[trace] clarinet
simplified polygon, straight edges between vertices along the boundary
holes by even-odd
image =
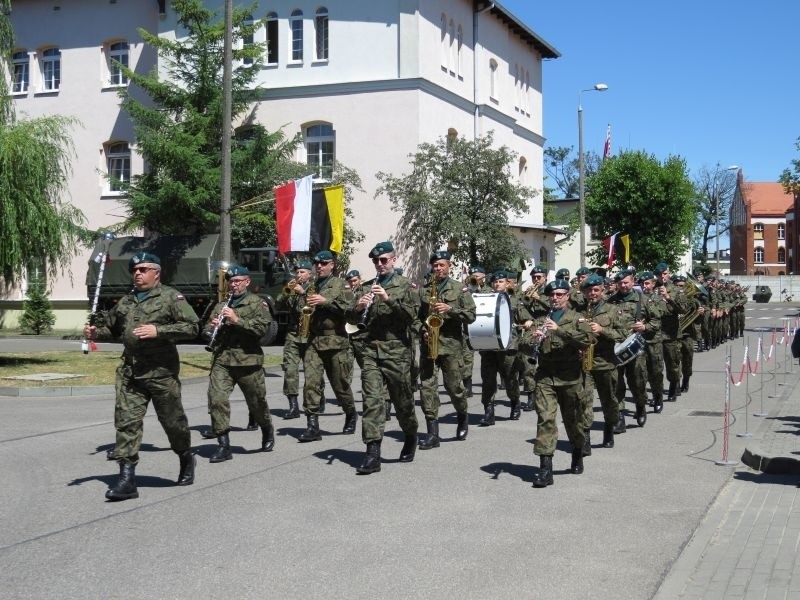
[[[367,327],[367,321],[370,308],[374,301],[374,294],[371,293],[370,298],[357,324],[358,331],[364,331]],[[379,285],[380,272],[378,271],[372,285]]]
[[[217,323],[215,327],[212,332],[208,345],[205,346],[205,350],[209,352],[213,352],[216,341],[217,336],[220,329],[224,324],[224,318],[222,315],[222,311],[220,311]],[[230,307],[233,299],[233,294],[231,291],[228,295],[225,305],[223,308]]]
[[[551,318],[551,316],[555,309],[554,303],[550,303],[550,309],[539,331],[541,335],[534,343],[531,355],[529,361],[534,364],[538,362],[539,355],[542,344],[547,334],[546,321]]]

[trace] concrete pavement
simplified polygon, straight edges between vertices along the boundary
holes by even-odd
[[[320,421],[327,434],[320,443],[297,444],[305,420],[282,421],[287,405],[280,392],[281,374],[272,372],[266,381],[278,436],[273,454],[256,453],[260,432],[232,431],[235,460],[213,465],[206,462],[215,445],[192,434],[199,460],[195,486],[174,487],[178,464],[152,411],[146,419],[141,462],[137,471],[140,499],[117,503],[105,503],[102,493],[116,478],[116,465],[103,459],[113,440],[113,394],[70,398],[0,398],[0,523],[0,587],[8,598],[188,598],[220,594],[241,598],[429,598],[438,594],[466,598],[635,598],[792,597],[800,589],[794,577],[799,528],[791,512],[797,477],[764,475],[743,465],[721,466],[726,346],[733,348],[733,364],[742,359],[744,339],[696,356],[690,391],[649,419],[643,430],[631,425],[612,450],[599,447],[601,428],[598,406],[592,452],[582,476],[568,474],[569,450],[563,430],[555,459],[555,486],[533,490],[535,413],[524,413],[521,421],[507,421],[508,407],[502,395],[495,427],[479,428],[480,398],[470,400],[471,428],[467,441],[456,443],[454,411],[443,395],[442,448],[419,453],[411,465],[396,462],[403,441],[394,418],[387,426],[382,473],[355,476],[364,449],[359,436],[340,435],[344,417],[334,404]],[[790,372],[781,347],[760,374],[730,388],[732,413],[728,457],[737,461],[748,446],[777,447],[779,436],[796,438],[800,401],[797,366]],[[777,327],[796,311],[784,305],[748,306],[748,329]],[[184,401],[192,430],[207,426],[204,382],[184,385]],[[239,392],[233,396],[233,424],[243,426],[248,415]],[[748,330],[746,340],[754,353],[759,334]],[[760,408],[762,391],[767,417],[750,416]]]

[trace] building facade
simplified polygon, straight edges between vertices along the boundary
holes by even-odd
[[[493,132],[496,144],[507,146],[519,155],[515,173],[520,182],[538,191],[523,218],[516,218],[512,228],[532,256],[553,255],[556,232],[542,223],[543,144],[542,106],[543,102],[542,61],[560,56],[556,50],[498,3],[479,0],[314,0],[259,2],[252,19],[265,21],[252,40],[267,44],[267,60],[257,83],[265,90],[252,114],[270,130],[283,129],[289,138],[298,133],[304,138],[296,158],[323,180],[335,160],[353,169],[361,176],[364,192],[355,193],[352,225],[365,234],[364,248],[356,248],[352,266],[369,271],[368,250],[375,242],[395,237],[399,216],[391,211],[388,199],[377,195],[379,171],[401,175],[409,170],[408,156],[420,144],[453,134],[472,138]],[[68,199],[85,213],[92,229],[108,227],[122,220],[125,208],[106,174],[125,180],[145,169],[137,152],[132,125],[119,110],[118,87],[128,85],[114,60],[143,73],[162,67],[153,49],[142,44],[138,27],[172,39],[182,35],[169,2],[154,0],[14,0],[12,18],[16,36],[12,85],[17,112],[35,117],[54,113],[76,117],[79,123],[72,132],[76,152]],[[73,259],[71,273],[49,283],[59,328],[76,326],[85,319],[87,250]],[[0,298],[4,326],[11,326],[24,294],[24,285]],[[425,271],[421,259],[429,249],[406,250],[401,260],[411,275]],[[222,0],[208,0],[207,5],[222,12]]]

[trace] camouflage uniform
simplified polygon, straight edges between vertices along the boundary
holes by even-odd
[[[276,301],[276,306],[279,310],[288,312],[288,323],[283,352],[283,360],[282,367],[284,372],[283,393],[286,397],[299,395],[299,368],[304,356],[307,345],[307,339],[299,337],[299,329],[301,310],[304,304],[304,295],[281,291]],[[302,287],[307,288],[308,283]]]
[[[664,283],[670,298],[664,302],[664,311],[661,321],[665,369],[669,387],[667,399],[671,401],[675,400],[679,391],[678,387],[681,374],[681,363],[679,333],[680,316],[687,313],[690,308],[689,300],[670,280]]]
[[[179,358],[175,343],[181,341],[192,340],[198,336],[198,318],[183,296],[173,288],[158,283],[147,293],[134,291],[123,297],[119,302],[104,318],[104,324],[97,327],[96,334],[98,339],[121,338],[124,348],[121,362],[116,372],[116,395],[115,418],[116,435],[115,458],[133,465],[138,463],[143,431],[143,422],[150,399],[169,441],[171,449],[178,454],[182,454],[191,448],[190,432],[181,400],[181,385],[179,379]],[[156,325],[158,333],[156,338],[140,339],[133,334],[135,327],[147,324]]]
[[[664,302],[660,295],[654,292],[643,292],[643,300],[648,308],[647,312],[658,319],[658,325],[646,329],[643,335],[646,341],[645,354],[647,377],[652,395],[655,412],[660,412],[663,407],[663,391],[664,367],[663,348],[661,330],[661,318],[665,310]]]
[[[218,436],[230,432],[230,395],[237,384],[243,392],[250,413],[263,429],[272,423],[266,398],[266,389],[263,368],[263,351],[260,345],[260,340],[266,332],[272,319],[268,304],[256,294],[246,292],[232,299],[230,305],[236,312],[239,320],[235,324],[226,322],[219,328],[214,346],[208,393],[209,411],[214,434]],[[211,313],[218,316],[227,303],[221,301]],[[213,328],[209,321],[204,331],[209,334]]]
[[[625,408],[625,379],[636,404],[637,418],[641,419],[642,415],[646,412],[647,399],[646,382],[646,360],[644,352],[636,358],[624,365],[618,367],[618,375],[616,396],[619,403],[620,417],[620,428],[624,430],[624,419],[622,412]],[[656,330],[659,326],[657,315],[649,313],[649,306],[642,294],[635,290],[631,291],[624,295],[620,292],[615,293],[609,300],[610,304],[615,304],[620,310],[626,338],[632,333],[632,326],[637,321],[645,321],[645,332]]]

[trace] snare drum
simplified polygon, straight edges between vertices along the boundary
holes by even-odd
[[[627,339],[622,342],[615,344],[614,350],[616,357],[616,363],[620,366],[624,365],[641,355],[645,350],[645,341],[643,337],[640,333],[632,333]]]
[[[476,305],[476,320],[468,326],[468,345],[473,350],[489,350],[500,351],[505,350],[510,346],[512,335],[512,325],[511,310],[509,298],[505,293],[474,293],[472,296]]]

